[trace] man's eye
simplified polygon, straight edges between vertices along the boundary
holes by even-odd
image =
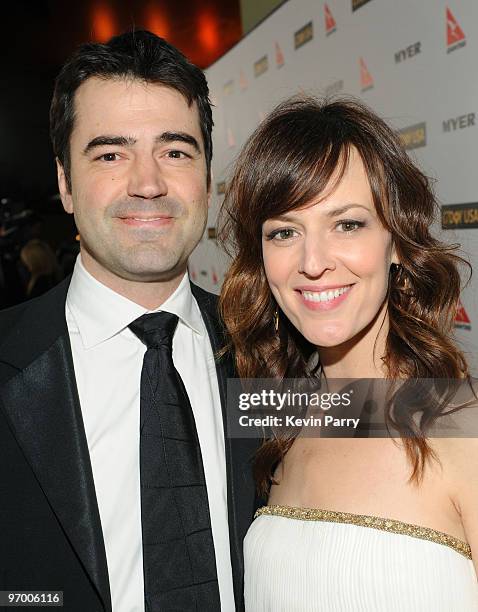
[[[108,162],[117,161],[118,157],[118,154],[114,153],[104,153],[106,154],[102,154],[98,159]]]
[[[188,155],[182,151],[176,150],[172,150],[174,151],[169,151],[167,155],[168,155],[169,158],[178,159],[182,159],[188,157]]]

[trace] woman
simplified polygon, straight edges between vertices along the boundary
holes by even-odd
[[[465,359],[450,337],[460,289],[459,257],[429,234],[437,207],[427,179],[410,161],[398,138],[384,122],[359,102],[344,99],[325,104],[309,97],[281,103],[250,138],[238,160],[222,210],[222,237],[232,244],[234,259],[221,293],[222,314],[234,347],[240,377],[287,378],[310,376],[309,357],[317,350],[320,379],[383,379],[403,381],[429,378],[470,380]],[[280,435],[264,442],[255,459],[256,481],[268,505],[259,510],[245,540],[245,596],[247,611],[396,611],[478,610],[478,588],[472,560],[478,560],[478,443],[474,439],[426,438],[427,426],[436,422],[446,406],[424,397],[421,421],[413,410],[386,413],[385,419],[404,435],[397,439],[349,439]]]

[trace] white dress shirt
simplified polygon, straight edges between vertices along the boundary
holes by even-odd
[[[107,557],[113,612],[144,612],[144,598],[140,487],[139,430],[140,408],[140,382],[143,358],[146,348],[128,327],[131,322],[149,311],[108,288],[88,273],[82,264],[80,255],[77,260],[66,300],[66,316],[81,407],[90,456]],[[187,390],[194,415],[202,454],[208,497],[222,611],[235,610],[229,540],[223,420],[214,359],[207,331],[197,303],[192,294],[188,277],[186,273],[178,288],[158,309],[176,314],[180,318],[173,339],[173,360]]]

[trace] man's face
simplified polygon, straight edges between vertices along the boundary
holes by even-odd
[[[209,197],[206,176],[206,163],[197,107],[195,103],[189,107],[184,97],[177,91],[161,85],[142,82],[138,80],[104,79],[93,77],[83,83],[75,94],[75,121],[70,140],[72,193],[68,192],[63,167],[58,163],[58,174],[61,197],[65,210],[74,215],[81,239],[82,260],[86,268],[101,281],[107,283],[112,276],[135,282],[171,281],[184,273],[188,257],[202,236],[206,222]]]

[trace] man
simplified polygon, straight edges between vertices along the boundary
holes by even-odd
[[[81,238],[81,252],[72,277],[43,297],[0,314],[0,469],[1,503],[0,590],[63,590],[65,610],[129,612],[148,610],[230,610],[242,608],[242,540],[254,512],[254,492],[248,464],[252,446],[229,438],[224,430],[226,377],[231,375],[229,360],[213,358],[224,342],[217,317],[215,297],[189,283],[186,260],[203,234],[209,204],[212,118],[206,81],[201,71],[165,41],[147,32],[132,32],[111,39],[106,45],[84,44],[66,64],[57,78],[51,109],[51,134],[57,161],[60,194],[66,212],[73,213]]]

